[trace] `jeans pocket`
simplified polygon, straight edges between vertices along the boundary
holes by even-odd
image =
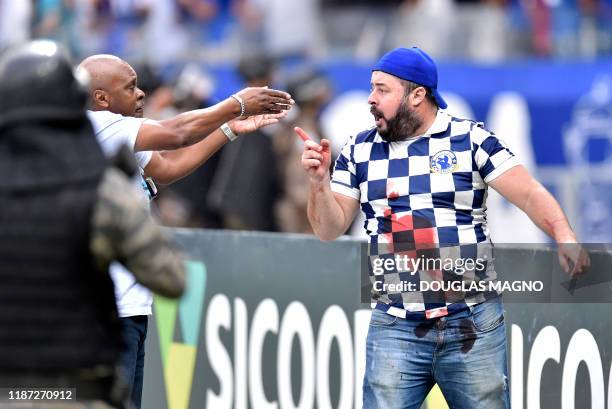
[[[398,317],[389,314],[385,312],[381,311],[377,309],[373,309],[369,326],[381,327],[382,326],[386,327],[394,325],[398,321]]]
[[[470,317],[471,320],[476,331],[481,332],[486,332],[494,330],[504,322],[504,313],[502,304],[498,301],[494,301],[492,302],[484,302],[475,306]]]

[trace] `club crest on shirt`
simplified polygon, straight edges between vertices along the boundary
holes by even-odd
[[[435,173],[446,174],[453,172],[457,167],[457,159],[456,154],[449,150],[442,150],[430,157],[430,170]]]

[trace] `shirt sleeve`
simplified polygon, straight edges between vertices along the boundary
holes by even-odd
[[[153,153],[149,151],[144,151],[134,152],[137,136],[140,128],[147,119],[143,118],[128,117],[106,111],[98,111],[96,112],[89,112],[89,116],[94,126],[95,131],[105,153],[109,157],[115,154],[121,145],[127,145],[135,155],[138,165],[143,169],[147,166]]]
[[[498,136],[479,127],[474,133],[476,137],[473,137],[474,159],[479,172],[485,183],[489,183],[510,169],[520,164],[519,160],[509,148],[507,143]]]
[[[333,173],[331,179],[331,191],[359,200],[360,200],[361,194],[356,174],[356,167],[353,158],[354,146],[354,138],[351,138],[345,145],[341,151],[336,161]]]
[[[134,152],[137,136],[140,128],[146,120],[145,118],[123,117],[121,119],[112,125],[117,127],[117,132],[119,132],[123,135],[124,141],[131,149],[134,153],[139,166],[143,169],[147,166],[153,153],[149,151],[140,151]]]
[[[152,157],[152,152],[150,151],[140,151],[134,153],[137,162],[139,166],[143,169],[147,166],[150,161]]]
[[[124,265],[141,284],[162,295],[169,297],[179,297],[184,290],[185,284],[185,273],[181,257],[168,238],[153,220],[149,212],[139,199],[137,193],[127,178],[115,169],[109,168],[105,173],[98,188],[98,197],[92,216],[92,234],[90,246],[95,259],[100,267],[107,267],[111,261],[117,261]]]

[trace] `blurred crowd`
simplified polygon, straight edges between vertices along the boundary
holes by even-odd
[[[410,43],[418,43],[436,58],[462,58],[491,62],[519,56],[588,57],[610,53],[612,49],[612,0],[275,0],[0,0],[0,49],[33,37],[43,37],[58,40],[68,45],[75,58],[102,52],[120,55],[130,59],[144,59],[157,66],[177,61],[204,59],[208,61],[236,62],[244,51],[262,50],[281,58],[325,58],[343,56],[354,58],[376,58],[382,51]]]
[[[201,69],[203,64],[228,64],[236,67],[242,81],[249,86],[273,85],[289,91],[297,102],[286,121],[241,138],[225,147],[194,173],[171,187],[161,187],[156,209],[163,224],[177,226],[310,233],[311,229],[306,217],[307,177],[300,167],[301,142],[293,133],[293,126],[300,126],[315,138],[329,137],[322,126],[322,114],[334,92],[326,76],[311,67],[318,61],[341,58],[372,61],[390,48],[418,44],[438,60],[462,59],[485,63],[499,63],[510,59],[531,56],[554,58],[590,58],[612,54],[612,0],[4,0],[0,0],[0,51],[31,38],[49,38],[63,43],[70,51],[75,62],[95,53],[111,53],[129,60],[138,71],[139,85],[147,94],[146,117],[162,120],[184,110],[203,108],[215,103],[213,78]],[[331,142],[336,151],[342,145]]]

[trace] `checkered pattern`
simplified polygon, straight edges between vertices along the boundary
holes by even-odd
[[[337,159],[331,185],[333,191],[359,200],[366,219],[364,226],[370,238],[370,256],[372,260],[379,257],[391,257],[395,254],[405,254],[412,258],[485,258],[492,261],[491,247],[486,220],[487,184],[519,162],[502,140],[476,122],[452,117],[443,110],[439,110],[435,121],[425,135],[407,141],[387,143],[378,134],[375,128],[361,133],[348,141]],[[484,301],[487,296],[483,294],[472,294],[459,299],[443,292],[408,292],[390,293],[382,291],[372,291],[378,307],[396,316],[405,317],[414,314],[430,317],[445,315],[451,311]],[[377,275],[370,270],[370,279],[389,283],[429,281],[446,279],[447,271],[431,271],[405,272],[393,270]],[[472,270],[465,273],[463,279],[491,280],[495,278],[493,265],[490,261],[483,271]]]

